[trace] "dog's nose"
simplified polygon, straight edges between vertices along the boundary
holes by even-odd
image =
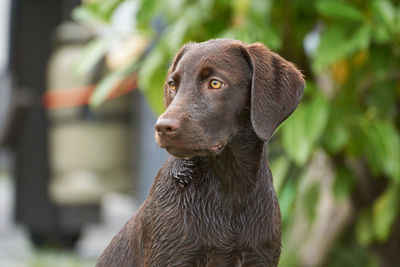
[[[179,128],[180,124],[180,120],[176,119],[166,118],[159,118],[156,123],[155,128],[156,131],[158,135],[163,136],[173,136]]]

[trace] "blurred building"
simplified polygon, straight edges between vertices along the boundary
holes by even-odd
[[[136,91],[108,102],[97,110],[92,110],[84,103],[59,108],[47,109],[43,101],[43,95],[50,91],[63,92],[73,96],[73,89],[83,89],[97,82],[103,70],[101,64],[84,77],[73,72],[73,65],[85,45],[91,38],[90,33],[76,25],[69,23],[71,10],[81,2],[76,0],[53,1],[49,0],[32,1],[26,0],[1,0],[0,5],[0,154],[0,161],[6,162],[15,186],[14,214],[16,222],[21,223],[28,231],[33,242],[38,245],[55,244],[69,247],[73,246],[80,237],[85,226],[97,222],[101,222],[101,207],[105,196],[115,192],[127,195],[136,203],[143,202],[158,170],[167,154],[157,147],[154,140],[154,131],[155,115],[149,110],[142,95]]]

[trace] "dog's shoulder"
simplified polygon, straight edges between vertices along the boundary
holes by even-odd
[[[142,266],[143,264],[142,230],[142,224],[140,220],[140,216],[136,213],[124,226],[116,236],[112,240],[101,256],[96,265],[96,267],[100,267],[119,266],[123,267],[134,266]]]

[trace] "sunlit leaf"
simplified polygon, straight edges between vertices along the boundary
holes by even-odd
[[[278,198],[281,211],[282,221],[285,222],[288,220],[291,214],[292,210],[292,206],[296,197],[296,184],[294,180],[295,179],[288,179],[288,180],[278,195]]]
[[[397,131],[395,126],[390,122],[384,122],[376,126],[377,128],[378,134],[382,142],[385,149],[386,158],[383,162],[383,166],[385,174],[391,177],[395,182],[400,182],[400,137]]]
[[[263,43],[271,49],[276,50],[280,49],[282,45],[282,41],[280,36],[276,30],[271,26],[273,25],[269,25],[265,27],[264,26],[261,32],[259,37],[255,41],[261,40]]]
[[[112,39],[108,38],[99,38],[93,40],[87,44],[82,52],[82,53],[76,66],[76,71],[80,74],[87,75],[102,58],[105,54],[110,45]]]
[[[164,57],[161,50],[159,49],[154,49],[154,50],[150,52],[146,58],[143,61],[140,68],[139,73],[140,80],[139,83],[139,87],[144,91],[150,90],[152,89],[150,85],[151,83],[152,77],[153,79],[156,75],[155,73],[160,67],[163,63],[163,57]],[[162,74],[157,74],[157,75],[161,75]],[[167,68],[167,66],[164,67]],[[165,78],[164,76],[163,79]]]
[[[102,24],[106,23],[106,20],[98,13],[92,8],[88,5],[82,5],[73,9],[71,16],[75,19],[73,20],[77,21],[82,24],[91,25]]]
[[[161,82],[161,86],[153,86],[151,90],[143,91],[142,91],[145,96],[148,103],[153,112],[157,115],[161,114],[164,110],[163,99],[163,87],[162,85],[163,79],[160,83],[157,79],[154,83],[156,85],[160,85]]]
[[[72,17],[77,21],[81,23],[90,25],[102,23],[104,24],[110,22],[110,19],[113,12],[121,3],[126,0],[102,0],[100,1],[91,1],[79,6],[72,11]]]
[[[303,165],[308,159],[311,154],[314,145],[321,135],[327,124],[329,112],[329,104],[323,96],[318,94],[313,100],[308,103],[305,103],[300,106],[283,125],[282,130],[282,143],[289,156],[299,165]]]
[[[101,0],[96,2],[98,7],[98,12],[104,15],[105,17],[110,18],[111,14],[118,6],[120,4],[126,0]]]
[[[326,126],[328,121],[329,111],[329,103],[325,97],[321,94],[316,94],[315,98],[305,107],[305,122],[307,138],[311,139],[314,143],[321,135]]]
[[[286,176],[287,173],[289,169],[290,163],[286,156],[281,156],[279,157],[274,159],[270,162],[270,166],[273,177],[273,181],[275,190],[279,194],[284,183]]]
[[[283,267],[299,267],[298,263],[301,262],[300,250],[296,248],[285,246],[285,249],[282,250],[282,253],[280,257],[279,264],[278,266]],[[291,245],[293,244],[292,240],[294,238],[290,235],[291,236],[286,236],[284,231],[283,234],[283,243],[286,244]]]
[[[139,70],[139,88],[145,95],[152,109],[158,114],[162,112],[164,108],[163,107],[162,97],[163,87],[167,70],[167,65],[165,60],[165,56],[162,49],[154,49],[143,61]]]
[[[383,44],[391,41],[392,37],[392,36],[388,29],[382,25],[374,25],[373,29],[372,27],[373,32],[372,36],[371,36],[375,42],[379,44]]]
[[[386,28],[390,31],[394,30],[395,24],[396,9],[395,8],[391,2],[387,0],[374,0],[373,2],[372,0],[370,6],[373,12],[373,15],[386,26]]]
[[[240,16],[245,16],[247,13],[249,9],[249,7],[252,1],[246,0],[233,0],[232,3],[234,13],[235,13]]]
[[[305,106],[300,106],[282,126],[281,130],[282,136],[282,144],[290,157],[299,165],[303,165],[308,159],[311,153],[311,148],[312,144],[310,140],[307,135],[305,126],[306,122],[305,115],[306,117]]]
[[[390,184],[386,191],[379,196],[373,205],[373,223],[376,236],[377,240],[382,242],[386,240],[390,236],[391,228],[398,214],[400,206],[400,194],[399,185]]]
[[[361,245],[367,246],[368,245],[373,241],[374,237],[374,231],[371,212],[369,209],[365,209],[360,212],[360,214],[357,219],[355,231],[356,237],[358,241]]]
[[[272,3],[271,1],[259,0],[252,0],[251,3],[250,11],[251,13],[250,15],[253,21],[261,23],[264,21],[265,21],[265,17],[269,15],[271,10]]]
[[[183,45],[184,41],[184,35],[185,35],[188,28],[188,24],[186,21],[182,20],[178,20],[177,22],[169,26],[166,30],[169,33],[165,36],[165,40],[167,43],[170,51],[178,51],[179,47]]]

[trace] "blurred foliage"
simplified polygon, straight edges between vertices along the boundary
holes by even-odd
[[[109,75],[129,75],[138,68],[139,86],[156,112],[160,113],[163,109],[161,99],[165,74],[173,56],[185,42],[192,41],[200,42],[213,38],[228,37],[251,43],[260,41],[289,60],[296,63],[306,76],[307,84],[304,98],[298,109],[279,129],[271,143],[271,167],[282,211],[283,227],[289,226],[294,219],[294,211],[301,201],[311,222],[315,218],[316,207],[320,199],[319,184],[312,183],[301,189],[301,179],[317,150],[327,154],[332,164],[334,172],[333,194],[338,202],[353,200],[360,194],[359,184],[365,179],[373,185],[380,184],[374,192],[360,192],[370,196],[357,201],[354,219],[349,227],[355,242],[343,242],[337,251],[346,251],[347,243],[362,249],[372,244],[383,243],[390,237],[392,226],[400,211],[400,8],[398,1],[382,0],[314,0],[310,1],[292,0],[277,1],[255,0],[203,0],[199,1],[185,0],[141,0],[135,17],[137,32],[154,40],[145,57],[136,60],[130,67],[113,72]],[[88,2],[75,10],[75,18],[84,23],[109,23],[113,12],[120,4],[128,1],[105,0]],[[98,58],[104,44],[95,40],[88,61]],[[111,87],[108,75],[99,86],[103,95],[107,94]],[[104,96],[93,102],[97,105],[104,101]],[[362,261],[352,266],[365,266]],[[359,172],[357,166],[363,166],[363,172]],[[332,251],[332,258],[338,253]]]

